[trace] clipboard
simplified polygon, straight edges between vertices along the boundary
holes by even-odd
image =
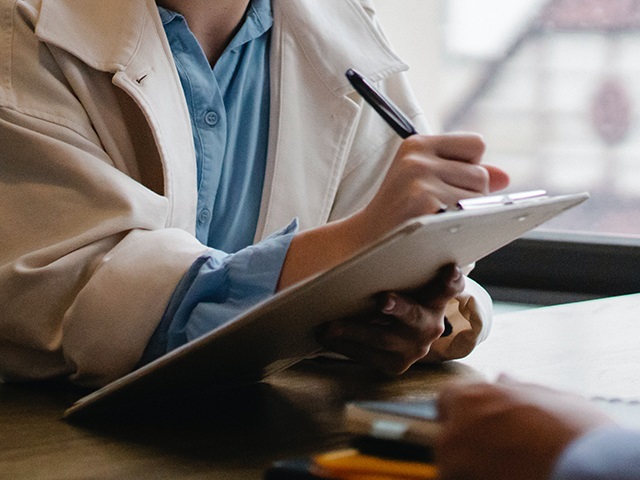
[[[430,280],[441,267],[450,263],[468,266],[559,214],[583,202],[590,196],[586,193],[552,197],[511,194],[488,197],[484,206],[476,201],[471,209],[462,208],[440,214],[418,217],[407,222],[336,267],[290,287],[265,300],[230,322],[103,387],[78,400],[65,413],[65,418],[75,418],[113,410],[121,410],[133,405],[205,389],[230,388],[257,382],[318,352],[320,348],[314,338],[315,329],[324,322],[359,313],[373,307],[378,292],[416,288]]]

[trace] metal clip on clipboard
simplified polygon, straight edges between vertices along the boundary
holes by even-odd
[[[547,198],[547,192],[544,190],[534,190],[532,191],[520,192],[508,194],[488,196],[474,198],[470,198],[461,200],[457,203],[457,208],[460,210],[471,210],[497,206],[506,205],[511,205],[530,200],[534,200],[543,198]]]

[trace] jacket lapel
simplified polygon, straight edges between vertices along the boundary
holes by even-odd
[[[35,32],[42,41],[56,46],[69,53],[94,69],[113,74],[113,83],[127,93],[140,108],[153,133],[162,163],[165,191],[170,207],[168,224],[193,232],[195,228],[196,192],[196,164],[189,115],[180,83],[154,0],[42,0],[41,12]]]
[[[59,47],[77,57],[94,69],[112,72],[123,70],[131,61],[139,47],[149,15],[146,2],[138,0],[42,0],[40,13],[35,32],[41,40]]]
[[[358,104],[348,95],[354,92],[344,74],[348,68],[354,68],[376,81],[407,68],[391,50],[385,39],[372,25],[361,2],[349,0],[277,0],[273,2],[274,25],[271,61],[272,77],[272,105],[269,153],[261,213],[257,237],[262,238],[285,225],[294,217],[298,217],[302,230],[325,223],[328,219],[352,142],[360,110]]]
[[[357,125],[359,106],[349,96],[353,90],[343,74],[349,68],[355,68],[376,81],[407,68],[391,51],[386,41],[367,18],[366,1],[341,0],[273,0],[274,24],[272,54],[272,107],[268,163],[257,237],[261,238],[298,216],[302,229],[326,223],[329,216]],[[41,39],[68,52],[94,69],[112,73],[114,84],[126,91],[138,105],[152,128],[163,164],[165,191],[171,206],[168,223],[193,231],[196,205],[196,169],[189,117],[182,91],[154,0],[43,0],[36,32]]]

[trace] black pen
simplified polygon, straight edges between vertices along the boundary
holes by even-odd
[[[353,69],[349,69],[346,73],[347,78],[358,93],[362,96],[365,101],[371,105],[374,109],[387,123],[396,132],[404,139],[417,133],[414,127],[404,114],[387,98],[370,83],[360,74]],[[444,319],[445,329],[441,337],[448,337],[453,331],[453,327],[449,320],[445,317]]]
[[[387,98],[370,83],[360,74],[353,69],[349,69],[346,73],[347,78],[355,89],[363,98],[366,102],[370,104],[379,115],[404,139],[412,135],[417,134],[417,132],[411,123],[401,111]]]

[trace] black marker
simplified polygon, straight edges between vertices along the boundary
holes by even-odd
[[[355,89],[394,130],[404,139],[412,135],[417,134],[417,132],[411,123],[401,111],[396,106],[361,75],[353,69],[349,69],[346,73],[347,78]]]

